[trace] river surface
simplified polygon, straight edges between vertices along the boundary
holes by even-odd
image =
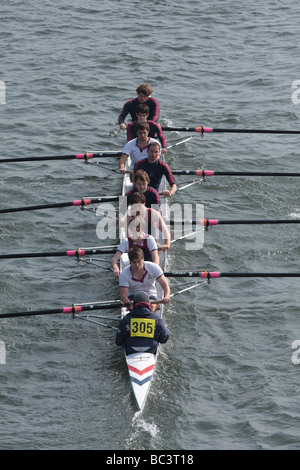
[[[144,412],[137,413],[121,349],[114,344],[114,331],[59,314],[3,319],[0,324],[0,338],[7,352],[0,365],[1,403],[0,449],[15,450],[181,450],[300,449],[300,368],[295,341],[300,340],[299,278],[256,277],[252,278],[218,278],[175,297],[163,314],[171,339],[161,348],[157,370]],[[299,79],[299,8],[295,1],[240,2],[215,0],[208,2],[158,0],[153,2],[108,0],[10,1],[1,6],[0,116],[1,158],[28,156],[65,155],[101,150],[120,151],[126,142],[126,134],[118,129],[117,118],[125,101],[134,97],[137,84],[149,81],[160,104],[160,124],[166,126],[300,130]],[[168,270],[239,272],[299,272],[299,225],[236,225],[213,226],[195,238],[175,241],[169,254]],[[33,258],[1,260],[0,305],[1,313],[58,308],[78,303],[118,299],[118,286],[107,269],[64,257]],[[94,165],[75,160],[56,160],[1,163],[0,193],[1,209],[71,201],[88,196],[120,195],[122,180],[113,157]],[[282,177],[254,177],[214,176],[178,192],[171,202],[184,211],[203,203],[205,217],[222,220],[265,219],[300,219],[299,179]],[[203,169],[219,171],[299,172],[299,135],[213,133],[198,136],[169,150],[165,159],[173,169]],[[117,243],[117,239],[99,240],[96,231],[101,214],[73,207],[0,214],[0,253],[52,252]],[[174,131],[166,133],[169,146],[192,134]],[[173,293],[192,280],[169,278]],[[177,176],[177,185],[182,188],[191,177]],[[111,255],[107,255],[101,264],[108,266]],[[104,313],[114,317],[120,312],[111,310]]]

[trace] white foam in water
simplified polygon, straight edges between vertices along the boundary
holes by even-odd
[[[142,411],[137,411],[132,418],[132,422],[133,430],[132,432],[127,440],[127,444],[126,448],[131,449],[135,444],[138,439],[141,439],[142,434],[148,435],[148,439],[152,440],[158,437],[159,433],[159,427],[155,424],[150,422],[146,422],[142,416]]]
[[[290,216],[291,218],[295,219],[299,219],[300,217],[300,209],[296,209],[296,212],[291,213]]]
[[[6,364],[6,351],[5,344],[4,342],[0,340],[0,364]]]

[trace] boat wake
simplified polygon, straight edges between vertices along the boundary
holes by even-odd
[[[295,212],[291,213],[290,212],[290,217],[294,219],[300,219],[300,209],[295,209]]]
[[[134,415],[132,419],[132,431],[131,435],[127,438],[125,449],[144,449],[157,448],[160,432],[158,427],[155,423],[145,420],[142,415],[142,411],[137,411]]]

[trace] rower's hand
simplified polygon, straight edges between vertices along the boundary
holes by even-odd
[[[165,244],[159,245],[161,244],[157,244],[157,245],[159,249],[159,251],[163,251],[164,252],[170,249],[170,245]]]
[[[163,194],[163,197],[167,197],[168,198],[172,196],[172,195],[171,191],[167,190],[164,190],[162,194]]]
[[[127,127],[125,123],[121,123],[120,125],[120,129],[122,130],[126,130]]]
[[[163,154],[167,153],[167,149],[166,148],[162,148],[161,150],[161,154]]]
[[[124,175],[125,173],[125,167],[124,166],[119,168],[120,173]]]
[[[113,273],[113,274],[116,279],[118,279],[120,275],[120,271],[118,267],[116,268],[114,268]]]
[[[169,304],[170,300],[170,298],[169,297],[165,297],[162,302],[165,306],[166,305]]]

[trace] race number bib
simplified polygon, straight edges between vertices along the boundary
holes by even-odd
[[[130,336],[133,337],[135,336],[142,337],[154,338],[155,326],[155,319],[137,318],[131,318],[130,323]]]

